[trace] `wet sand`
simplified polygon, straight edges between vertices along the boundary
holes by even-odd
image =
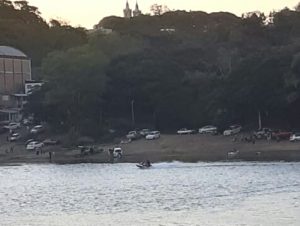
[[[160,139],[150,141],[143,139],[138,140],[125,144],[117,144],[95,145],[97,150],[102,148],[104,151],[97,151],[93,154],[81,155],[79,148],[64,148],[60,146],[48,146],[43,148],[43,154],[37,155],[35,151],[27,151],[23,144],[8,143],[0,145],[0,164],[5,165],[29,163],[45,163],[64,164],[87,163],[110,163],[111,159],[108,152],[109,148],[120,146],[123,150],[123,158],[113,162],[129,162],[136,163],[148,159],[154,162],[177,161],[187,162],[210,161],[242,160],[245,161],[300,161],[300,143],[294,143],[287,141],[276,142],[276,141],[257,140],[255,144],[239,141],[234,142],[232,137],[217,136],[194,134],[196,135],[162,135]],[[234,150],[238,150],[239,154],[232,158],[228,158],[228,153]],[[52,152],[52,158],[50,162],[49,152]],[[14,147],[12,153],[10,147]]]

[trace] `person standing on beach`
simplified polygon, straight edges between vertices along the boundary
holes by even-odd
[[[111,147],[109,150],[109,161],[112,163],[114,163],[114,151]]]
[[[51,163],[52,159],[52,152],[51,151],[47,152],[49,153],[49,160]]]
[[[270,143],[272,138],[272,137],[271,133],[268,133],[267,135],[267,139],[268,143]]]

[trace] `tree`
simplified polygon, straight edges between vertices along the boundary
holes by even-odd
[[[13,8],[13,6],[12,1],[6,0],[0,0],[0,7],[8,7]]]
[[[50,22],[49,21],[51,27],[61,27],[61,22],[57,20],[53,19],[51,19]]]
[[[159,16],[165,13],[166,12],[170,11],[168,7],[166,5],[162,5],[154,4],[150,7],[150,11],[151,11],[153,15],[158,16]]]
[[[56,52],[49,55],[43,64],[43,72],[47,81],[47,84],[50,88],[45,95],[45,102],[44,102],[46,109],[52,108],[51,115],[52,117],[47,120],[53,123],[58,122],[63,122],[65,128],[72,128],[83,133],[88,131],[83,125],[86,121],[90,121],[89,127],[93,122],[97,122],[94,127],[93,133],[101,128],[99,119],[102,108],[102,97],[105,87],[105,75],[104,70],[107,60],[105,56],[100,52],[94,51],[87,46],[82,46],[82,47],[71,49],[65,52]]]
[[[17,9],[31,13],[38,15],[40,15],[40,12],[39,12],[37,7],[29,5],[28,2],[29,1],[15,1],[14,4],[15,5]]]

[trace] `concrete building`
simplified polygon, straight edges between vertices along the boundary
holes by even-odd
[[[6,120],[15,121],[19,120],[24,98],[26,98],[25,89],[25,81],[31,81],[31,61],[29,57],[19,50],[12,47],[6,46],[0,46],[0,121]]]

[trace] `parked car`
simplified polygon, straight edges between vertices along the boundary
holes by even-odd
[[[140,134],[136,131],[132,131],[128,132],[129,133],[125,136],[129,139],[134,140],[140,138]]]
[[[146,136],[151,133],[151,130],[149,129],[143,129],[139,132],[140,134],[140,135],[145,137]]]
[[[189,129],[185,128],[181,128],[181,129],[177,131],[177,134],[181,135],[190,134],[194,133],[196,131]]]
[[[59,140],[55,140],[50,138],[46,139],[41,143],[44,143],[44,145],[56,145],[60,143]]]
[[[25,146],[26,146],[31,142],[36,141],[34,139],[30,139],[26,141],[25,142]]]
[[[151,140],[160,138],[160,132],[158,131],[152,131],[145,137],[147,140]]]
[[[286,139],[290,139],[290,138],[292,134],[292,132],[285,131],[281,130],[274,130],[272,133],[272,138],[278,140]]]
[[[30,131],[30,133],[35,134],[42,133],[44,131],[44,127],[41,125],[37,125],[33,127]]]
[[[120,147],[116,147],[114,148],[113,149],[113,157],[116,158],[120,158],[118,159],[122,158],[123,154],[123,152],[121,148]]]
[[[291,142],[300,141],[300,133],[295,133],[290,136],[290,140]]]
[[[28,145],[27,143],[26,150],[34,150],[38,148],[41,148],[45,145],[41,142],[35,141],[30,142]]]
[[[205,126],[199,129],[199,133],[203,134],[206,133],[216,134],[217,132],[217,128],[216,126],[208,125],[209,126]]]
[[[24,126],[25,125],[26,126],[34,124],[33,123],[33,118],[24,118],[22,122]]]
[[[236,134],[240,132],[242,128],[242,126],[240,125],[235,124],[237,125],[231,125],[228,129],[223,132],[224,137],[225,136],[228,136]]]
[[[263,128],[261,129],[256,131],[255,130],[253,134],[257,140],[258,139],[267,138],[268,135],[272,133],[272,130],[269,128]]]
[[[13,133],[12,135],[8,137],[8,140],[11,142],[16,141],[20,139],[20,134],[18,133]]]
[[[21,127],[20,123],[16,122],[12,122],[7,125],[3,127],[10,130],[15,130]]]

